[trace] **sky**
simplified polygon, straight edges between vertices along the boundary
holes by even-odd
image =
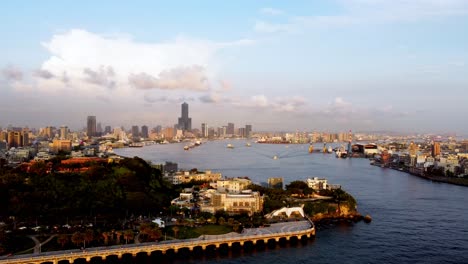
[[[67,125],[75,130],[86,126],[86,117],[93,114],[103,126],[159,125],[171,126],[177,122],[183,101],[188,103],[193,127],[199,128],[201,123],[216,127],[233,122],[239,127],[252,123],[254,130],[307,131],[389,131],[415,133],[431,132],[440,133],[446,132],[468,135],[468,0],[344,0],[300,1],[20,1],[0,2],[0,127],[15,126],[43,127]]]

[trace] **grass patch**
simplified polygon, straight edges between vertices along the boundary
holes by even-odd
[[[35,245],[34,241],[30,238],[26,236],[15,236],[17,237],[12,237],[8,244],[9,244],[9,251],[14,252],[16,253],[14,254],[28,254],[33,253],[33,249],[29,250],[27,249],[33,248]]]
[[[230,226],[222,225],[206,225],[198,227],[178,226],[179,229],[176,235],[171,227],[168,227],[164,230],[166,231],[168,236],[180,239],[184,239],[197,238],[202,235],[220,235],[232,232],[232,228]]]

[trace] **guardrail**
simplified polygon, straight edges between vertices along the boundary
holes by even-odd
[[[315,228],[311,220],[307,219],[311,224],[310,228],[303,230],[267,234],[245,235],[240,234],[232,237],[226,236],[221,238],[195,239],[181,240],[166,242],[157,242],[136,244],[110,248],[92,248],[85,251],[75,250],[60,251],[44,253],[46,255],[32,255],[16,256],[3,259],[0,259],[0,264],[39,263],[48,262],[57,263],[62,260],[75,260],[81,258],[88,260],[94,257],[100,257],[104,259],[108,256],[115,255],[120,256],[124,254],[130,254],[135,255],[141,252],[149,254],[155,251],[161,251],[165,252],[169,250],[177,251],[183,248],[192,249],[196,247],[200,247],[204,248],[212,245],[231,244],[241,242],[265,240],[296,236],[315,235]]]

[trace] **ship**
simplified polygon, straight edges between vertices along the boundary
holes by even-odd
[[[231,149],[235,147],[231,144],[227,144],[227,148],[231,148]]]
[[[314,148],[312,144],[309,146],[308,152],[311,153],[314,151]]]
[[[250,147],[252,145],[250,143],[246,143],[246,147]]]
[[[143,147],[143,143],[132,143],[128,145],[130,146],[128,147]]]
[[[189,150],[191,148],[188,146],[184,146],[184,150]]]

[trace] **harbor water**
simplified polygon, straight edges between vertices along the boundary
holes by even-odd
[[[305,244],[279,246],[273,249],[257,250],[204,257],[194,257],[173,260],[177,263],[373,263],[468,263],[468,188],[444,183],[436,183],[398,171],[369,165],[369,159],[338,159],[332,154],[308,153],[308,145],[260,144],[252,142],[249,147],[244,140],[206,141],[200,146],[184,151],[185,143],[146,146],[142,148],[128,148],[114,150],[118,154],[129,157],[138,156],[153,163],[176,162],[180,169],[210,170],[222,173],[225,177],[247,176],[255,183],[265,183],[269,177],[283,177],[285,185],[294,180],[304,180],[311,177],[327,178],[329,183],[338,184],[357,199],[359,212],[364,215],[371,214],[373,221],[369,224],[361,222],[354,224],[340,224],[324,228],[317,232],[316,239]],[[234,148],[226,148],[227,144],[232,144]],[[321,149],[322,145],[316,145],[314,149]]]

